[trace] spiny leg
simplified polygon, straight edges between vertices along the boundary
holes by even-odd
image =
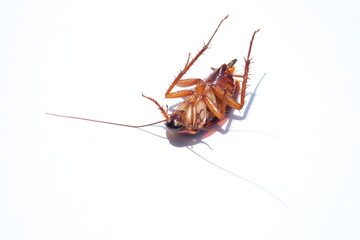
[[[209,46],[213,38],[217,32],[223,21],[227,19],[228,18],[228,14],[226,17],[221,20],[216,29],[209,40],[198,53],[189,63],[190,58],[190,54],[189,53],[187,61],[183,70],[181,70],[177,77],[175,79],[170,86],[166,92],[165,95],[166,99],[168,96],[168,95],[177,84],[179,80],[183,77],[190,68],[197,60],[206,50]]]
[[[163,107],[154,99],[146,96],[143,94],[142,95],[143,97],[148,99],[155,103],[158,107],[167,121],[168,117],[167,111],[165,111]]]
[[[232,108],[239,109],[240,109],[240,103],[239,103],[227,93],[228,90],[221,87],[217,85],[213,85],[212,88],[212,89],[214,93],[222,102],[221,110],[225,113],[226,107],[229,106]],[[238,84],[237,87],[238,89]]]
[[[193,78],[191,79],[183,79],[178,81],[177,86],[184,87],[189,87],[195,85],[196,85],[195,89],[193,90],[185,90],[173,92],[167,94],[167,98],[174,98],[185,97],[193,94],[194,92],[198,94],[202,93],[202,92],[204,88],[204,83],[202,79]]]
[[[245,76],[237,74],[232,74],[233,77],[242,78]]]
[[[204,94],[203,99],[206,105],[209,109],[218,119],[222,119],[224,115],[222,114],[221,109],[220,110],[216,103],[211,100],[206,94],[205,96]]]
[[[241,110],[244,105],[245,101],[246,88],[247,86],[247,81],[249,78],[249,72],[250,68],[251,58],[250,58],[253,41],[256,34],[260,29],[259,29],[255,31],[254,32],[251,39],[247,57],[245,60],[244,74],[242,76],[243,80],[241,86],[241,90],[240,95],[241,93],[240,100],[240,108]]]
[[[168,98],[174,98],[185,97],[191,95],[193,92],[193,90],[184,90],[180,91],[174,92],[168,94],[167,97]]]
[[[196,78],[190,78],[188,79],[182,79],[177,82],[176,86],[181,87],[190,87],[196,84],[200,81],[202,81],[202,79]]]

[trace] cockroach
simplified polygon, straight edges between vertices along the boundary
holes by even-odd
[[[244,107],[247,83],[249,79],[249,73],[251,60],[250,56],[253,42],[256,34],[260,29],[254,31],[250,43],[247,56],[245,59],[244,71],[242,75],[234,74],[236,59],[232,60],[227,64],[223,64],[218,68],[211,68],[212,72],[206,79],[194,78],[183,79],[183,77],[192,66],[198,59],[209,47],[211,42],[222,24],[228,17],[228,15],[222,19],[208,41],[197,54],[196,56],[191,59],[191,53],[188,54],[186,64],[166,91],[165,98],[185,98],[170,115],[155,99],[142,95],[144,97],[155,103],[160,110],[165,119],[157,122],[138,126],[101,121],[84,118],[47,113],[54,116],[78,119],[122,126],[127,127],[139,128],[153,125],[164,122],[168,130],[175,133],[192,134],[198,133],[202,130],[206,130],[213,125],[224,119],[232,108],[240,110]],[[187,90],[173,91],[175,86],[180,87],[195,87],[191,90]],[[235,101],[240,94],[240,102]],[[237,78],[242,79],[241,83]]]

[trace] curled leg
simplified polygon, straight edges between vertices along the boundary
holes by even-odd
[[[221,109],[219,109],[217,105],[206,95],[204,95],[203,98],[206,105],[209,109],[218,119],[222,119],[224,115],[221,113]]]
[[[223,104],[222,107],[222,111],[226,112],[225,111],[225,109],[227,105],[233,108],[237,109],[241,109],[241,105],[233,98],[229,95],[228,95],[226,91],[225,91],[220,87],[216,85],[212,87],[213,91],[217,97],[221,100]]]

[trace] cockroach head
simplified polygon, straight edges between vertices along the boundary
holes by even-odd
[[[175,132],[180,131],[184,126],[184,115],[185,115],[184,111],[178,111],[180,110],[176,111],[169,116],[167,122],[166,121],[166,126],[170,131]]]

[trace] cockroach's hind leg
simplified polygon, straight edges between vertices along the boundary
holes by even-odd
[[[169,94],[177,84],[177,83],[186,73],[197,60],[208,48],[212,40],[216,34],[222,23],[227,19],[229,15],[226,15],[220,22],[215,30],[209,40],[191,61],[190,60],[190,55],[189,53],[188,58],[186,64],[184,68],[178,75],[172,83],[168,89],[165,94],[165,96]]]

